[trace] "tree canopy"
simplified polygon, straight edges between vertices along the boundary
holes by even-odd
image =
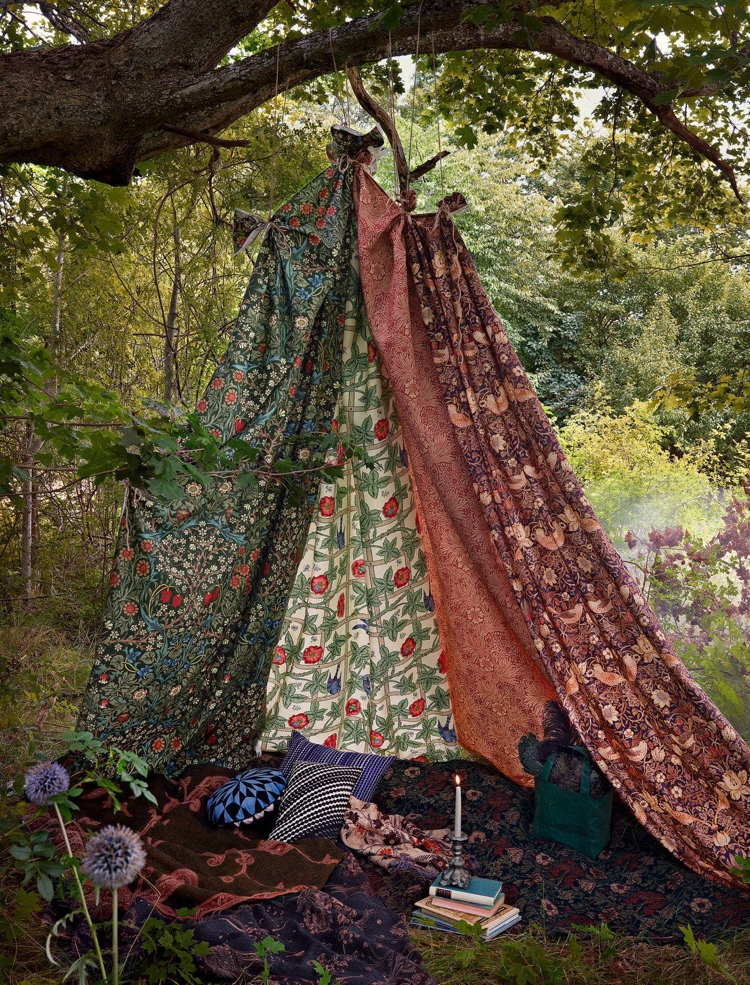
[[[0,161],[55,165],[77,175],[115,184],[128,184],[138,164],[160,153],[218,133],[277,94],[301,87],[349,66],[365,65],[403,54],[440,55],[438,96],[441,113],[461,120],[463,137],[471,143],[476,127],[512,133],[530,152],[548,158],[576,123],[580,93],[594,91],[594,116],[610,135],[590,160],[592,189],[601,219],[618,206],[618,195],[600,200],[594,178],[612,175],[611,188],[642,189],[646,173],[652,203],[668,194],[670,183],[695,200],[720,197],[719,177],[736,191],[746,172],[749,60],[748,9],[743,1],[674,3],[669,0],[504,0],[489,3],[478,0],[378,0],[374,3],[254,0],[172,0],[168,3],[76,0],[30,4],[6,0],[0,8],[0,98],[5,110],[0,126]]]

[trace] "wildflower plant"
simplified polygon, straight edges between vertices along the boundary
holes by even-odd
[[[112,894],[112,985],[119,985],[118,913],[118,890],[133,881],[145,865],[146,855],[140,836],[132,830],[122,825],[107,825],[92,837],[86,847],[81,863],[82,870],[97,887],[110,889]]]
[[[70,799],[81,792],[81,787],[71,789],[70,776],[67,770],[58,763],[44,763],[31,768],[25,776],[24,790],[29,800],[41,807],[51,805],[56,815],[68,856],[62,861],[70,864],[84,917],[90,930],[97,961],[102,977],[106,982],[107,975],[98,936],[86,900],[77,859],[73,856],[66,825],[76,805]],[[51,957],[48,946],[47,953]]]
[[[48,805],[52,797],[66,793],[70,787],[70,776],[67,770],[61,765],[57,763],[44,763],[31,768],[27,773],[25,777],[24,791],[28,800],[33,803],[42,806]]]
[[[80,862],[73,854],[66,825],[78,808],[75,800],[83,791],[83,784],[91,784],[104,789],[110,797],[115,811],[119,811],[124,787],[130,796],[142,796],[156,804],[146,782],[148,764],[136,754],[105,745],[89,733],[66,733],[69,759],[74,757],[76,770],[73,775],[59,762],[39,763],[28,770],[23,781],[23,792],[28,801],[40,808],[53,811],[59,825],[66,853],[60,856],[45,830],[28,832],[23,826],[4,835],[12,842],[9,854],[24,867],[24,883],[35,877],[39,895],[50,903],[64,873],[71,871],[80,907],[56,923],[49,934],[46,951],[51,963],[57,964],[50,950],[50,944],[63,925],[81,914],[85,920],[92,938],[93,953],[80,957],[68,974],[76,969],[85,981],[86,967],[95,967],[98,980],[118,985],[120,972],[118,952],[118,890],[133,881],[145,866],[146,855],[140,835],[121,825],[108,825],[91,838]],[[97,896],[102,888],[112,891],[112,961],[111,978],[108,973],[98,934],[87,903],[84,888],[84,878],[89,878],[96,888]]]

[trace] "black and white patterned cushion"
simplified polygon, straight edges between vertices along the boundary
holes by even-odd
[[[291,842],[307,837],[321,837],[334,839],[339,835],[344,813],[348,806],[350,796],[362,774],[362,769],[328,764],[298,762],[293,766],[287,787],[279,803],[277,821],[270,835],[273,840]]]

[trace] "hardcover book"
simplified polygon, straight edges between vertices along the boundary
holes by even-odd
[[[428,901],[432,906],[446,910],[455,913],[461,913],[473,916],[478,916],[485,919],[493,915],[505,901],[505,894],[501,892],[494,906],[490,907],[456,900],[448,900],[433,896],[426,897],[425,900],[421,900],[415,905],[420,906],[422,902]]]
[[[515,918],[519,913],[518,908],[503,904],[498,905],[492,912],[483,916],[472,915],[460,912],[452,912],[434,905],[431,896],[417,903],[413,916],[417,918],[424,916],[440,924],[447,924],[455,928],[460,924],[465,923],[472,927],[479,925],[487,933]]]
[[[466,930],[462,930],[445,921],[438,920],[421,911],[415,911],[411,921],[412,925],[424,929],[428,929],[457,934],[466,934]],[[484,941],[489,941],[519,922],[521,918],[521,914],[517,911],[482,933],[480,939]]]
[[[472,877],[468,889],[450,886],[443,886],[440,882],[441,876],[438,876],[431,885],[429,891],[430,895],[439,898],[467,902],[489,907],[493,907],[498,900],[501,893],[503,884],[501,881]]]

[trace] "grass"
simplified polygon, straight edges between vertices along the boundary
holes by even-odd
[[[541,927],[531,927],[519,934],[501,936],[488,944],[474,943],[473,939],[412,928],[412,939],[424,958],[428,970],[441,985],[671,985],[711,985],[732,980],[741,985],[750,984],[750,931],[716,943],[716,969],[683,945],[659,945],[645,939],[612,935],[607,928],[589,928],[564,937],[549,937]],[[6,794],[6,784],[22,774],[38,755],[53,759],[62,749],[61,734],[74,725],[79,698],[86,684],[93,650],[93,631],[89,622],[67,623],[64,629],[50,627],[43,612],[28,612],[14,609],[0,626],[0,816],[10,817],[19,808]],[[44,951],[46,929],[29,896],[19,893],[20,881],[6,852],[0,858],[0,981],[9,985],[50,985],[61,982],[63,971],[51,969]]]
[[[708,985],[728,981],[730,974],[737,983],[750,983],[750,934],[743,933],[717,946],[721,970],[711,968],[684,946],[651,944],[647,939],[619,936],[604,939],[599,928],[558,938],[549,937],[538,927],[512,937],[498,938],[484,946],[477,947],[454,935],[441,935],[428,931],[414,931],[412,938],[421,951],[428,969],[441,985],[548,985],[659,985]]]

